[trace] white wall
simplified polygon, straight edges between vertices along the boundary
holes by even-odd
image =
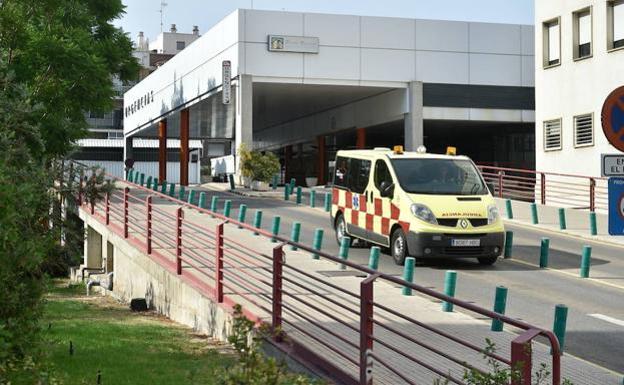
[[[99,161],[81,160],[80,162],[88,166],[100,166],[106,169],[107,173],[121,179],[125,177],[124,169],[125,167],[123,161]],[[134,169],[148,176],[157,177],[158,175],[158,162],[135,162]],[[167,182],[172,183],[179,183],[180,179],[180,167],[179,162],[167,162]],[[189,184],[200,184],[200,163],[196,162],[189,162]]]
[[[562,0],[552,1],[536,0],[536,31],[535,38],[536,54],[535,58],[536,76],[536,168],[539,170],[596,176],[600,176],[600,153],[620,153],[608,143],[603,133],[601,123],[601,113],[603,102],[610,92],[624,84],[624,50],[607,52],[606,21],[606,1],[598,0]],[[593,5],[592,45],[593,49],[593,57],[577,61],[573,61],[572,24],[572,12]],[[561,16],[561,65],[543,70],[542,37],[542,22]],[[574,148],[573,116],[587,113],[594,113],[594,147]],[[543,144],[543,120],[562,118],[562,150],[545,152]]]

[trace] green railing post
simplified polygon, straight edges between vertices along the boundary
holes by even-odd
[[[299,242],[301,226],[301,223],[297,222],[293,222],[291,233],[291,241],[297,243]],[[297,246],[291,245],[290,249],[294,251],[297,250]]]
[[[242,223],[246,222],[245,221],[246,213],[247,209],[247,205],[245,204],[240,204],[239,209],[238,221]],[[244,228],[240,225],[238,225],[238,228]]]
[[[211,201],[210,211],[214,212],[212,213],[217,213],[218,209],[218,196],[212,196]]]
[[[151,188],[152,184],[152,177],[151,175],[147,177],[146,181],[146,185],[144,185],[148,188]]]
[[[289,184],[285,184],[284,189],[284,200],[287,201],[289,200],[290,194],[290,186]]]
[[[513,219],[513,214],[512,203],[510,199],[507,199],[506,202],[506,206],[507,218],[509,219]]]
[[[146,174],[142,173],[140,175],[140,186],[144,186],[145,179],[145,175]]]
[[[158,178],[154,177],[153,182],[152,189],[157,192],[158,190],[159,183]]]
[[[513,232],[511,231],[506,231],[505,242],[504,254],[504,258],[511,258],[512,256],[513,242]]]
[[[330,212],[331,210],[331,193],[325,193],[324,202],[324,206],[325,212]]]
[[[272,225],[272,231],[273,237],[271,238],[271,242],[276,243],[278,239],[274,238],[279,234],[280,224],[280,216],[276,216],[273,218]]]
[[[126,177],[126,180],[132,182],[133,179],[134,169],[130,168],[132,169],[129,169]]]
[[[415,258],[411,257],[405,258],[403,276],[403,280],[404,280],[410,283],[414,283],[413,282],[415,263]],[[406,296],[412,296],[412,289],[405,285],[402,289],[402,294]]]
[[[324,233],[323,229],[317,228],[314,233],[313,242],[313,246],[312,246],[314,250],[320,251],[322,246],[323,234]],[[315,253],[314,255],[313,253],[313,259],[320,259],[319,255]]]
[[[175,185],[174,183],[170,183],[169,188],[169,193],[168,195],[173,198],[175,197]]]
[[[195,190],[189,190],[188,198],[187,203],[192,204],[195,200],[195,194],[196,194]]]
[[[312,189],[311,188],[310,195],[310,206],[311,208],[315,208],[316,206],[316,202],[315,204],[316,198],[316,191]]]
[[[186,192],[185,187],[184,185],[180,185],[178,194],[178,198],[179,200],[184,201],[186,196]]]
[[[167,190],[167,182],[163,180],[161,186],[161,191],[159,191],[163,194],[166,194]]]
[[[450,297],[454,297],[456,288],[457,272],[455,271],[447,271],[445,275],[444,290],[445,294]],[[442,306],[442,310],[445,312],[453,312],[453,304],[447,301],[443,301]]]
[[[140,180],[140,178],[141,172],[140,174],[137,170],[134,175],[134,181],[132,181],[136,184],[138,184]]]
[[[540,255],[539,264],[540,268],[546,268],[548,267],[549,259],[549,239],[545,237],[544,236],[541,240]]]
[[[273,175],[272,180],[272,189],[275,190],[277,189],[278,180],[278,176],[277,175]]]
[[[301,186],[297,186],[296,191],[296,204],[300,205],[302,202],[302,190]]]
[[[532,224],[536,225],[537,224],[539,223],[537,207],[537,204],[535,203],[531,203],[531,210]]]
[[[254,224],[253,224],[255,228],[261,228],[262,215],[262,211],[259,210],[255,212],[254,217]],[[255,230],[253,234],[257,236],[260,234],[256,231]]]
[[[205,192],[201,192],[199,196],[198,207],[205,209],[206,207],[206,194]]]
[[[235,190],[234,174],[229,174],[228,177],[230,186],[230,190]]]
[[[339,254],[340,259],[345,260],[345,262],[348,258],[348,255],[351,241],[350,237],[344,235],[341,239]],[[345,270],[346,266],[342,263],[338,266],[341,270]]]
[[[376,246],[372,246],[370,250],[369,260],[368,267],[373,270],[378,270],[380,251],[380,247]]]
[[[560,230],[566,230],[567,228],[566,220],[565,209],[563,208],[559,208],[558,210],[559,218],[559,222]]]
[[[592,212],[589,213],[590,223],[590,234],[594,236],[598,234],[597,229],[597,224],[596,213],[592,211]]]
[[[231,200],[225,200],[224,205],[224,216],[229,218],[230,217],[232,202]]]
[[[580,277],[583,278],[589,278],[590,273],[591,259],[591,253],[592,249],[591,246],[585,245],[583,248],[581,262],[580,273]]]
[[[553,327],[553,333],[556,335],[559,342],[561,355],[563,354],[565,343],[565,339],[567,318],[568,310],[567,306],[562,304],[558,304],[555,308],[554,322]]]
[[[506,310],[506,305],[508,289],[503,286],[497,286],[495,292],[494,307],[493,311],[500,314],[504,315]],[[503,330],[504,323],[500,320],[496,319],[492,319],[491,331],[499,332]]]
[[[290,189],[291,193],[293,192],[295,187],[296,181],[296,179],[295,178],[291,178],[290,183]]]

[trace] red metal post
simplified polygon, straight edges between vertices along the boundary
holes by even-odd
[[[124,238],[128,238],[128,228],[129,206],[129,189],[127,186],[124,190],[124,201],[123,205],[124,209],[123,208],[124,216],[123,222],[124,232]]]
[[[107,192],[105,198],[105,221],[106,225],[109,225],[110,223],[110,194],[111,193]]]
[[[503,177],[504,173],[503,171],[499,171],[498,174],[498,182],[499,198],[502,198],[503,196]]]
[[[540,334],[540,330],[534,329],[527,330],[511,342],[511,370],[515,373],[512,381],[512,385],[531,385],[532,361],[532,349],[531,340]]]
[[[272,304],[272,328],[274,335],[274,339],[277,343],[282,341],[282,287],[283,251],[283,243],[273,249],[273,271]]]
[[[590,178],[590,211],[595,211],[595,188],[596,182],[594,178]]]
[[[374,274],[363,280],[360,285],[360,362],[359,366],[360,378],[360,385],[373,385],[373,363],[371,354],[373,347],[373,333],[374,293],[373,287],[375,279],[379,278],[379,274]]]
[[[546,204],[546,182],[545,175],[544,173],[540,173],[540,175],[541,181],[540,179],[541,187],[541,204],[544,205]]]
[[[223,253],[224,239],[223,235],[224,231],[224,223],[217,224],[216,238],[216,242],[215,281],[215,288],[216,300],[219,304],[223,302]]]
[[[183,211],[181,207],[177,209],[176,218],[177,216],[176,233],[176,266],[177,274],[180,275],[182,274],[182,228]]]
[[[151,254],[152,250],[152,197],[151,195],[147,197],[146,202],[146,211],[147,209],[146,218],[147,218],[146,223],[147,227],[146,246],[146,250],[147,254]]]

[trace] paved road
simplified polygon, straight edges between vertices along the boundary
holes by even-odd
[[[484,267],[472,260],[432,261],[418,262],[414,279],[419,284],[442,291],[445,271],[450,269],[458,271],[457,297],[491,308],[496,285],[508,286],[509,291],[507,309],[507,315],[547,328],[552,326],[555,305],[562,303],[569,307],[568,328],[565,344],[566,352],[617,372],[624,374],[624,263],[623,248],[594,243],[592,270],[592,275],[622,288],[577,278],[580,252],[586,242],[562,235],[548,234],[551,240],[550,266],[555,270],[541,270],[535,266],[539,257],[539,242],[544,233],[523,227],[509,225],[515,236],[513,259],[499,261],[493,266]],[[281,234],[289,236],[293,221],[302,222],[301,242],[311,244],[314,228],[325,229],[324,250],[337,254],[338,248],[328,214],[319,209],[313,209],[274,199],[244,197],[224,192],[208,191],[209,198],[217,194],[220,198],[220,211],[226,198],[233,201],[232,218],[238,215],[237,208],[242,202],[248,206],[247,220],[251,221],[255,210],[263,210],[263,228],[269,230],[272,215],[281,215]],[[395,265],[391,257],[382,254],[379,269],[386,273],[401,275],[402,267]],[[367,265],[369,249],[365,247],[355,247],[350,250],[349,260]]]

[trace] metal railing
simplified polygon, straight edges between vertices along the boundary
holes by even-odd
[[[513,385],[530,385],[533,365],[532,342],[538,337],[544,337],[551,349],[552,385],[559,385],[561,375],[559,342],[552,332],[435,291],[391,275],[379,272],[250,225],[124,180],[128,187],[114,191],[91,209],[79,195],[77,200],[87,212],[145,252],[155,261],[225,308],[243,302],[246,316],[256,321],[269,323],[274,331],[273,343],[313,362],[342,383],[366,385],[376,382],[416,384],[423,372],[430,376],[447,379],[450,383],[464,384],[463,370],[487,371],[480,358],[484,355],[519,372],[520,376]],[[462,336],[404,314],[385,297],[376,297],[375,284],[380,282],[408,287],[422,296],[450,303],[465,310],[513,326],[521,332],[510,341],[511,353],[509,357],[495,352],[484,352],[484,347]],[[343,265],[366,276],[355,289],[343,286],[286,262],[285,247],[296,249],[311,256]],[[267,242],[277,242],[270,253],[262,253],[237,239],[235,231],[251,231]],[[211,228],[198,220],[197,214],[209,215],[221,222]],[[154,204],[157,199],[167,206]]]
[[[607,211],[608,207],[607,184],[608,178],[595,177],[520,169],[507,168],[479,165],[478,166],[487,183],[494,186],[493,195],[502,198],[506,198],[538,203],[545,205],[583,209],[587,209],[591,211]]]

